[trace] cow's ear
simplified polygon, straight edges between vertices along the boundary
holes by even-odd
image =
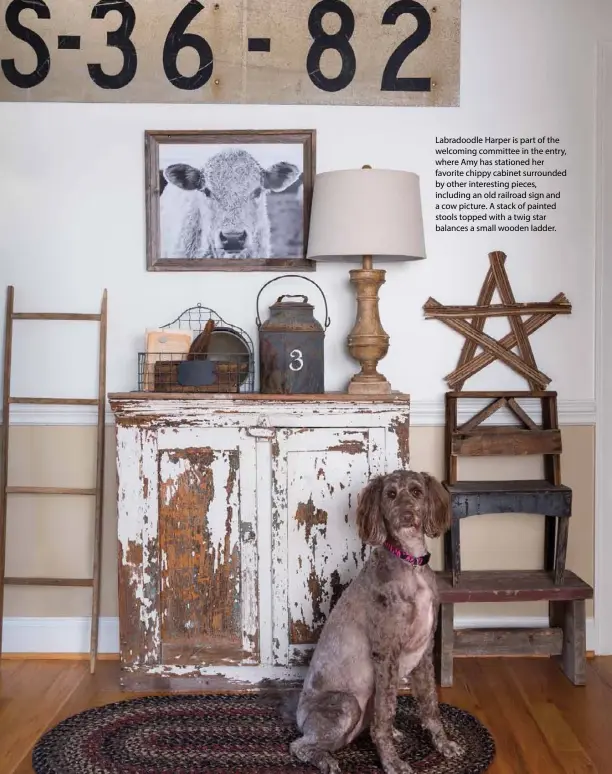
[[[182,189],[191,191],[204,188],[204,176],[201,170],[195,168],[187,164],[179,164],[170,165],[164,169],[164,176],[168,182],[172,183]]]
[[[283,191],[298,179],[300,172],[297,166],[287,162],[279,162],[264,170],[263,176],[264,180],[263,184],[266,189],[278,192]]]

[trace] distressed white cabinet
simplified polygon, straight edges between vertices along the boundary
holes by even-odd
[[[127,688],[154,687],[177,689],[253,687],[263,678],[300,679],[331,607],[361,567],[370,550],[358,539],[355,522],[357,495],[373,474],[409,467],[409,397],[400,393],[380,399],[334,394],[311,396],[215,395],[129,393],[108,395],[116,423],[118,496],[119,608],[122,685]]]

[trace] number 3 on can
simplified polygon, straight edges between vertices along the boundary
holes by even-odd
[[[302,351],[298,349],[294,349],[290,354],[291,361],[289,364],[289,369],[295,372],[302,370],[304,364]]]

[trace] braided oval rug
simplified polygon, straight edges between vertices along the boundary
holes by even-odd
[[[299,735],[296,728],[285,725],[273,707],[267,706],[254,695],[214,695],[174,694],[139,698],[112,703],[77,714],[59,723],[40,738],[33,749],[32,762],[35,774],[283,774],[313,774],[318,770],[291,757],[288,744]],[[443,702],[440,707],[443,724],[450,738],[460,744],[464,752],[457,758],[445,759],[433,749],[428,732],[422,729],[416,711],[416,703],[411,696],[399,696],[395,726],[406,733],[404,741],[395,743],[400,756],[412,765],[415,772],[427,774],[479,774],[487,770],[495,755],[495,744],[488,730],[473,715]],[[343,774],[378,774],[383,771],[367,731],[345,749],[335,754]]]

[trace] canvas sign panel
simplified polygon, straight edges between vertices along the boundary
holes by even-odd
[[[373,105],[442,107],[459,105],[460,0],[225,0],[210,1],[189,0],[0,0],[0,101],[216,103]]]

